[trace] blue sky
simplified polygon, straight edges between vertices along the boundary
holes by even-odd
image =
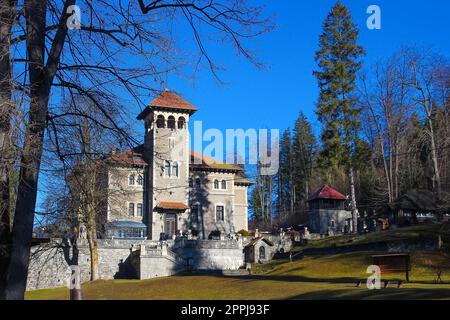
[[[268,70],[259,70],[244,58],[236,56],[233,48],[222,45],[209,45],[208,51],[218,64],[226,68],[221,77],[226,84],[219,84],[214,78],[208,68],[204,67],[195,74],[195,80],[173,74],[167,76],[169,88],[178,92],[187,100],[197,106],[199,110],[194,116],[193,120],[203,120],[203,129],[217,128],[222,130],[236,128],[273,128],[283,130],[293,124],[300,111],[303,111],[312,122],[314,131],[318,134],[321,130],[314,113],[318,92],[316,80],[311,73],[316,67],[314,55],[318,47],[318,38],[322,30],[322,23],[336,0],[266,0],[258,2],[266,5],[266,14],[274,17],[277,26],[275,30],[258,38],[253,39],[247,44],[257,52],[258,59],[268,65]],[[365,47],[367,54],[364,60],[364,67],[367,68],[379,59],[391,55],[403,45],[420,45],[431,46],[443,55],[450,56],[450,49],[448,17],[450,10],[450,1],[446,0],[343,0],[350,10],[361,31],[359,43]],[[367,14],[367,7],[373,4],[380,6],[382,13],[382,30],[368,30],[366,26]],[[188,50],[193,48],[192,32],[175,30],[174,36],[182,41],[181,49]],[[135,127],[141,133],[138,139],[142,138],[142,125],[137,121]],[[45,177],[40,177],[41,192],[45,189],[44,185]],[[132,111],[136,116],[139,112],[139,107],[134,107]],[[40,194],[38,202],[44,198]]]
[[[202,120],[204,128],[212,127],[221,129],[232,128],[278,128],[282,130],[292,125],[299,112],[303,111],[313,123],[314,131],[319,132],[321,127],[316,121],[314,110],[318,92],[316,81],[312,74],[315,67],[314,54],[318,47],[318,38],[321,32],[322,23],[335,1],[331,0],[302,1],[286,0],[265,0],[266,12],[274,16],[277,27],[274,31],[252,41],[249,45],[257,51],[259,59],[269,65],[269,70],[258,70],[251,63],[235,55],[232,49],[221,46],[209,46],[209,53],[228,70],[220,75],[227,85],[218,84],[206,67],[198,72],[194,81],[172,75],[167,76],[169,88],[181,93],[185,98],[200,109],[193,120]],[[365,67],[369,66],[378,59],[388,56],[406,44],[430,45],[443,54],[448,56],[450,52],[448,17],[450,10],[450,2],[446,0],[421,1],[417,0],[342,0],[351,10],[354,20],[361,29],[359,43],[365,47],[367,54],[364,60]],[[382,13],[382,30],[370,30],[366,28],[367,7],[372,4],[380,6]]]

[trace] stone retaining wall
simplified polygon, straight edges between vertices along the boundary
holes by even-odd
[[[186,270],[188,258],[191,270],[236,270],[244,264],[242,243],[236,240],[208,241],[166,241],[162,244],[161,242],[148,240],[134,240],[100,239],[98,243],[99,265],[99,278],[107,280],[112,279],[145,279],[163,276],[169,276]],[[69,286],[71,270],[64,256],[62,240],[54,239],[50,243],[39,246],[33,247],[27,282],[27,290],[31,290]],[[82,282],[90,281],[90,255],[87,240],[78,239],[78,264],[80,268]],[[136,252],[142,249],[146,250],[146,254],[138,256],[136,261]],[[163,246],[168,250],[165,254],[161,253]]]

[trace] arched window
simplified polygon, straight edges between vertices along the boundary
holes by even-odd
[[[167,127],[171,129],[175,129],[175,118],[173,116],[169,116],[168,119],[167,123]]]
[[[137,180],[137,184],[141,186],[143,185],[143,176],[142,175],[138,175]]]
[[[196,187],[199,188],[201,187],[201,181],[198,177],[196,180]]]
[[[221,183],[221,189],[225,189],[223,190],[227,189],[227,184],[226,180],[222,180]]]
[[[183,117],[179,117],[178,120],[178,129],[184,129],[185,127],[185,118]]]
[[[156,125],[157,123],[157,128],[165,128],[165,119],[163,115],[158,115],[157,118]]]
[[[173,176],[178,177],[179,173],[179,169],[178,162],[174,162],[172,171],[173,175]]]
[[[129,185],[135,185],[135,176],[136,175],[133,174],[129,175]]]
[[[266,256],[265,247],[261,246],[259,249],[259,259],[266,259]]]
[[[171,171],[170,173],[171,169],[171,165],[170,162],[166,160],[165,163],[165,175],[168,177],[170,177]]]
[[[217,180],[214,180],[214,189],[219,189],[219,180],[215,179]]]

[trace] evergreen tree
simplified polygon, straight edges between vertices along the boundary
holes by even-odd
[[[290,127],[283,132],[280,143],[279,170],[276,178],[277,200],[277,215],[280,222],[285,221],[288,215],[292,213],[291,202],[292,178],[292,155],[291,148],[292,148]]]
[[[293,177],[292,181],[295,207],[300,208],[304,207],[305,202],[309,196],[310,190],[310,182],[314,165],[316,148],[316,139],[312,131],[311,125],[305,115],[301,112],[295,124],[293,132],[292,146],[293,168]]]
[[[359,124],[359,115],[360,111],[356,106],[357,98],[354,93],[356,88],[355,82],[357,73],[361,67],[361,57],[364,53],[364,49],[356,43],[359,32],[356,25],[352,21],[350,13],[345,5],[338,1],[334,6],[323,24],[323,32],[319,41],[320,49],[316,54],[319,70],[314,72],[319,84],[320,96],[317,105],[317,114],[324,127],[322,135],[323,147],[322,158],[326,159],[325,164],[332,168],[342,164],[346,170],[350,184],[353,224],[353,231],[356,231],[357,212],[356,207],[356,197],[354,187],[353,156],[355,149],[355,140]]]

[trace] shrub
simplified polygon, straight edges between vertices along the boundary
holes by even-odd
[[[244,237],[248,237],[251,236],[251,233],[246,230],[242,229],[241,231],[240,229],[237,233]]]

